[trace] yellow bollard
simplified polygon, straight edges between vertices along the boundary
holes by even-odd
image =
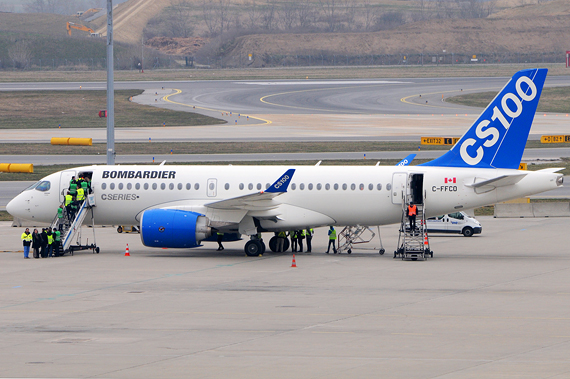
[[[55,137],[51,139],[51,144],[54,145],[73,145],[88,146],[92,146],[92,138],[71,138]]]

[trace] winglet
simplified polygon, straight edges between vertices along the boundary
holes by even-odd
[[[413,160],[416,156],[416,154],[410,154],[397,164],[396,166],[408,166]]]
[[[287,189],[292,179],[295,169],[289,169],[276,181],[264,192],[269,193],[280,193],[287,192]]]

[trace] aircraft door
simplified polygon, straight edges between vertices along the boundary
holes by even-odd
[[[207,182],[207,196],[210,197],[216,197],[217,195],[217,179],[213,178],[209,178]]]
[[[406,190],[407,174],[405,173],[394,173],[392,180],[392,187],[391,191],[392,195],[391,194],[393,204],[402,204],[402,200]]]
[[[59,201],[61,204],[64,200],[64,196],[65,196],[64,192],[66,193],[69,187],[69,184],[73,176],[76,176],[76,171],[74,170],[68,170],[61,172],[59,188]]]

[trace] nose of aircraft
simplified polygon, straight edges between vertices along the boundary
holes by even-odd
[[[20,205],[21,202],[19,198],[21,196],[17,196],[9,202],[6,206],[6,209],[8,213],[15,217],[19,217],[22,210],[21,203]]]

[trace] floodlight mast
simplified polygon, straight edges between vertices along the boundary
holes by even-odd
[[[113,68],[114,64],[113,51],[113,43],[112,0],[107,0],[107,165],[115,165],[114,127],[114,73]]]

